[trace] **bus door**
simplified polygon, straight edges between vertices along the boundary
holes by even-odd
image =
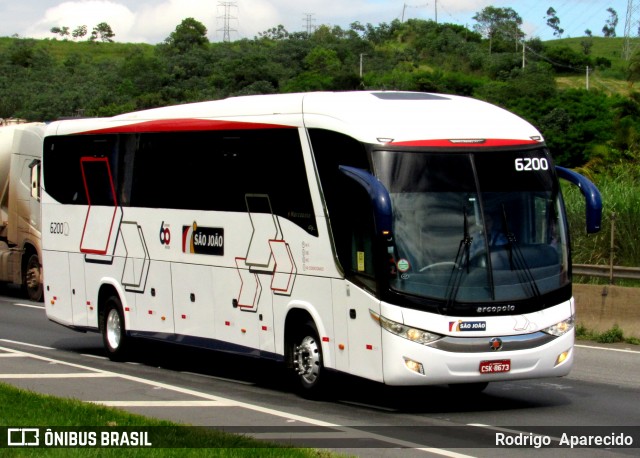
[[[344,329],[345,322],[348,336],[349,373],[375,380],[382,381],[382,368],[381,329],[379,325],[371,316],[370,311],[380,314],[380,300],[376,298],[377,283],[376,278],[376,253],[375,253],[377,225],[374,206],[369,182],[374,186],[379,186],[376,179],[366,172],[359,169],[347,168],[345,175],[340,177],[338,184],[345,197],[340,206],[335,207],[332,219],[332,227],[338,257],[345,275],[345,280],[334,282],[333,294],[334,314],[337,324],[337,329]],[[340,356],[336,360],[340,365]]]
[[[171,278],[173,289],[173,295],[175,330],[176,334],[193,336],[214,339],[215,335],[215,320],[213,287],[214,267],[204,265],[173,263],[171,267]]]
[[[88,317],[90,311],[97,313],[97,305],[87,304],[86,296],[85,277],[85,264],[84,255],[79,253],[69,253],[69,268],[71,288],[71,302],[73,318],[73,324],[77,326],[87,326],[90,322]],[[92,322],[91,323],[97,323],[97,320]]]
[[[118,231],[122,218],[122,210],[118,205],[111,167],[108,158],[103,156],[85,156],[80,158],[80,167],[87,206],[79,249],[80,254],[69,254],[69,272],[71,280],[71,300],[74,316],[74,324],[79,325],[98,326],[98,314],[97,294],[101,277],[110,276],[110,269],[109,264],[113,262],[116,248],[116,242]],[[95,285],[91,291],[86,289],[86,284]],[[91,298],[95,298],[93,303]]]
[[[154,333],[169,334],[174,334],[174,323],[171,270],[171,265],[169,262],[157,261],[151,261],[149,267],[146,291],[142,295],[138,294],[135,300],[135,322],[132,326],[132,329]]]
[[[336,369],[355,375],[382,382],[382,363],[381,328],[371,317],[370,310],[380,314],[380,302],[373,296],[365,291],[360,287],[349,281],[339,280],[333,280],[332,294],[333,294],[336,354]]]

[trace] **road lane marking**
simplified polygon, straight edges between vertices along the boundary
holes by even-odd
[[[41,379],[49,378],[47,379],[66,378],[98,378],[119,377],[115,374],[93,373],[42,373],[32,374],[24,373],[22,374],[0,374],[0,379]]]
[[[33,308],[44,310],[45,310],[45,306],[43,305],[37,305],[21,303],[13,303],[13,305],[22,307]]]
[[[575,347],[582,348],[594,349],[608,351],[613,351],[618,352],[629,353],[640,354],[640,350],[625,349],[611,348],[607,348],[598,346],[582,345],[574,345]]]
[[[292,422],[298,421],[316,426],[329,427],[350,435],[355,433],[359,437],[373,439],[401,447],[453,458],[474,458],[470,455],[466,455],[444,449],[425,447],[421,444],[372,433],[337,424],[248,403],[234,400],[186,388],[180,387],[135,376],[113,372],[51,358],[35,354],[24,353],[10,348],[0,347],[0,351],[19,352],[38,360],[65,365],[71,367],[110,377],[115,377],[183,394],[213,402],[213,406],[238,407],[286,419]],[[96,401],[84,401],[94,403]],[[13,342],[19,344],[20,342]]]
[[[255,383],[241,380],[237,380],[229,378],[221,377],[205,374],[201,374],[193,372],[187,371],[180,371],[180,373],[190,375],[208,378],[211,379],[243,385],[250,386],[255,386]]]
[[[196,401],[181,400],[175,401],[105,401],[95,400],[93,401],[85,401],[90,403],[102,405],[110,407],[233,407],[234,404],[217,401],[198,400]]]
[[[28,343],[22,342],[6,339],[0,339],[0,341],[4,342],[13,343],[19,345],[21,345],[40,349],[49,350],[55,350],[55,348],[44,346],[37,345]]]

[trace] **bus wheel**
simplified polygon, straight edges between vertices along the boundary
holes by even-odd
[[[24,288],[29,299],[36,302],[39,302],[43,300],[43,286],[41,280],[41,266],[37,254],[31,254],[28,259],[26,265],[23,282]]]
[[[103,337],[103,342],[109,358],[113,361],[119,361],[123,360],[128,349],[129,343],[129,339],[126,334],[124,319],[121,302],[117,296],[112,296],[107,299],[105,306],[104,315],[101,332]]]
[[[309,321],[298,333],[293,344],[293,366],[297,376],[303,395],[314,396],[320,394],[321,381],[323,378],[323,361],[321,344],[315,324]]]

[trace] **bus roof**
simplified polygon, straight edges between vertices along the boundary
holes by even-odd
[[[120,132],[151,132],[181,130],[198,130],[228,128],[248,128],[273,126],[319,128],[333,130],[346,134],[366,143],[414,146],[470,146],[537,143],[542,142],[542,136],[532,125],[512,113],[491,104],[467,97],[417,92],[377,91],[359,91],[355,92],[322,92],[247,96],[164,107],[118,115],[111,118],[99,118],[57,122],[52,124],[49,134],[113,133]]]

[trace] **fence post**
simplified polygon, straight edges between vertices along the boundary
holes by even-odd
[[[610,263],[609,267],[610,269],[609,278],[609,282],[612,286],[614,283],[614,277],[613,273],[614,269],[615,247],[615,220],[616,216],[615,212],[611,212],[611,225],[610,248]]]

